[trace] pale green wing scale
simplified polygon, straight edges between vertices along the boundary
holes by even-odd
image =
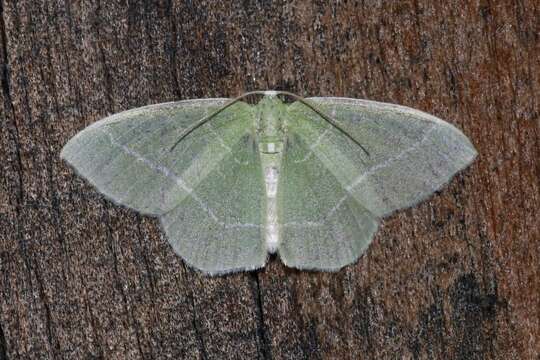
[[[264,210],[264,182],[259,154],[253,150],[251,129],[254,116],[253,107],[243,102],[237,102],[194,131],[171,151],[172,146],[185,129],[224,106],[230,99],[201,99],[153,105],[122,112],[92,124],[72,138],[63,149],[61,155],[81,175],[112,201],[146,214],[159,217],[168,239],[175,251],[194,267],[212,274],[263,267],[267,256],[263,238]]]
[[[307,102],[338,123],[347,135],[332,126],[309,107],[298,101],[289,106],[287,120],[287,145],[284,153],[278,188],[280,228],[279,254],[285,264],[298,268],[336,270],[356,260],[371,241],[381,218],[396,210],[412,206],[432,194],[450,180],[454,174],[468,166],[477,155],[473,146],[464,134],[452,125],[426,113],[407,107],[371,101],[342,98],[321,98],[306,98]],[[368,151],[364,153],[355,141]]]

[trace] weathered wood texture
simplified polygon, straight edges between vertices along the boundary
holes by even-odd
[[[241,2],[33,1],[1,0],[0,95],[0,359],[181,358],[221,359],[384,358],[538,359],[540,355],[540,326],[539,113],[540,70],[539,3],[534,0],[448,2],[413,0],[396,2],[360,1]],[[299,272],[285,268],[276,258],[261,272],[209,278],[187,268],[161,235],[156,221],[108,203],[59,159],[60,149],[78,130],[109,114],[137,106],[180,99],[235,95],[251,89],[283,89],[306,95],[332,95],[372,99],[402,104],[430,112],[459,126],[472,140],[480,154],[476,162],[430,200],[415,208],[400,212],[385,221],[369,251],[357,263],[337,273]]]

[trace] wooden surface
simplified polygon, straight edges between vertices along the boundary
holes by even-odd
[[[1,1],[0,80],[0,359],[164,359],[336,359],[413,358],[468,359],[538,359],[540,355],[540,222],[539,107],[540,75],[539,2],[532,0],[442,2],[425,0],[391,2],[369,1],[258,2],[104,1]],[[336,273],[301,272],[287,269],[274,257],[263,271],[211,278],[188,269],[163,238],[156,221],[107,202],[59,159],[60,148],[79,130],[109,114],[141,105],[189,98],[233,96],[252,89],[284,89],[303,95],[333,95],[393,102],[424,110],[453,123],[472,139],[480,154],[476,162],[428,201],[385,220],[372,245],[359,262]]]

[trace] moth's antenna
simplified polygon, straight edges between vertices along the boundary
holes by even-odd
[[[171,151],[186,137],[195,130],[229,107],[245,97],[256,94],[270,95],[276,95],[281,94],[289,96],[299,101],[308,107],[341,132],[357,145],[369,156],[371,155],[364,146],[363,146],[333,119],[321,111],[311,104],[305,99],[293,93],[285,91],[250,91],[252,92],[247,92],[231,100],[217,110],[193,124],[184,131],[169,151]]]
[[[278,91],[278,93],[290,96],[299,101],[308,107],[319,115],[326,121],[341,132],[356,144],[365,152],[368,157],[370,154],[365,147],[361,144],[355,139],[343,128],[335,120],[318,109],[313,105],[309,103],[306,99],[295,94],[285,91]]]

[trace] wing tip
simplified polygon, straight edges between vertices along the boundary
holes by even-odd
[[[431,192],[426,192],[421,196],[417,198],[411,203],[405,206],[399,207],[387,212],[380,215],[380,218],[386,218],[394,214],[395,212],[409,209],[429,200],[446,187],[458,176],[461,176],[474,161],[478,155],[478,151],[477,153],[473,146],[472,150],[470,155],[454,172],[450,173],[439,182],[434,188]]]

